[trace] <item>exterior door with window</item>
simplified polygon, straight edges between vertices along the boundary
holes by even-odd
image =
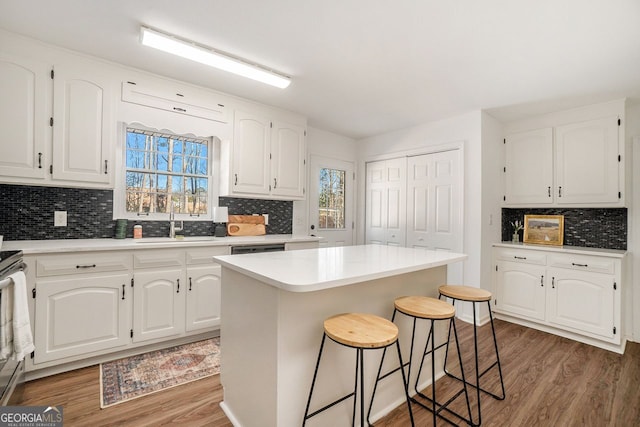
[[[310,210],[310,234],[324,238],[320,242],[320,247],[345,246],[352,245],[354,228],[353,216],[354,204],[354,188],[355,180],[353,163],[340,160],[317,156],[311,156],[310,163]]]

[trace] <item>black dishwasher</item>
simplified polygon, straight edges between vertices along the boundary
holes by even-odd
[[[238,254],[261,253],[266,252],[276,252],[285,250],[285,246],[284,242],[279,244],[262,244],[254,245],[232,246],[231,249],[231,255]]]

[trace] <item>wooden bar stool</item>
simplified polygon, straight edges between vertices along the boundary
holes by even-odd
[[[371,402],[370,411],[373,403],[378,382],[399,369],[404,372],[404,367],[408,365],[407,380],[411,375],[411,368],[413,361],[413,350],[415,341],[416,325],[418,319],[430,320],[430,328],[420,364],[414,387],[416,394],[431,403],[430,407],[414,398],[410,400],[433,413],[433,425],[436,426],[438,416],[451,424],[456,425],[453,421],[440,414],[443,410],[452,414],[471,424],[471,409],[467,391],[467,382],[463,380],[463,388],[443,404],[437,403],[435,373],[435,351],[448,345],[448,341],[436,346],[435,341],[435,322],[441,320],[449,320],[450,326],[453,325],[455,341],[458,348],[458,339],[456,327],[453,321],[455,314],[455,309],[453,305],[437,299],[423,296],[407,296],[398,298],[394,302],[394,312],[392,318],[393,323],[398,312],[413,319],[410,355],[408,363],[401,363],[400,367],[381,376],[382,367],[384,360],[384,352],[378,371]],[[431,354],[431,398],[418,391],[418,386],[425,358]],[[447,407],[462,393],[464,392],[469,419],[464,417]],[[464,371],[461,356],[459,360],[463,379]],[[432,343],[429,351],[429,343]]]
[[[477,393],[478,415],[478,423],[474,425],[480,425],[482,421],[481,414],[480,393],[481,391],[489,395],[498,400],[504,400],[506,395],[504,385],[502,372],[494,324],[490,303],[492,296],[491,292],[483,289],[473,287],[458,285],[443,285],[439,287],[440,297],[444,296],[453,300],[454,305],[456,300],[473,303],[474,346],[476,384],[466,383],[475,388]],[[476,303],[482,303],[486,302],[489,313],[494,346],[496,358],[496,361],[483,371],[479,372],[478,344],[476,314]],[[480,387],[480,378],[497,365],[501,387],[501,395],[496,394]],[[447,352],[445,355],[445,373],[451,377],[464,382],[465,378],[459,378],[446,370],[446,365],[448,353],[448,346],[450,335],[450,330],[447,342]]]
[[[384,348],[385,353],[387,348],[395,343],[400,363],[402,365],[402,358],[398,341],[398,329],[395,324],[381,317],[370,314],[352,313],[346,313],[333,316],[324,320],[324,332],[319,352],[303,422],[303,427],[308,419],[328,409],[353,396],[354,398],[352,422],[355,426],[356,405],[358,394],[358,375],[360,379],[360,417],[361,425],[365,424],[364,411],[364,350]],[[335,342],[344,346],[357,349],[354,391],[309,414],[309,410],[326,337],[328,337]],[[413,417],[404,373],[401,369],[404,391],[412,426],[414,426]]]

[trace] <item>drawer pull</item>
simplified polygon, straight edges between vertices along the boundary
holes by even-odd
[[[524,260],[525,260],[528,258],[519,256],[514,256],[515,259]]]
[[[96,266],[96,264],[91,264],[93,265],[76,265],[77,270],[78,269],[82,269],[95,268]]]
[[[588,264],[584,264],[574,263],[572,261],[572,266],[584,267],[588,267]]]

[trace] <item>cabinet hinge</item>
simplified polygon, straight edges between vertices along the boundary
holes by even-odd
[[[127,83],[133,85],[138,85],[136,83],[131,81],[127,81]]]
[[[618,162],[621,162],[621,155],[618,155]]]
[[[618,126],[622,125],[621,124],[621,119],[618,118]]]
[[[616,290],[617,290],[617,284],[615,281],[613,284],[613,289]]]
[[[497,273],[498,269],[498,265],[495,266],[495,270]]]
[[[131,329],[130,332],[130,338],[133,338],[133,329]]]
[[[30,355],[30,358],[33,359],[35,358],[35,351],[32,351]]]
[[[507,138],[503,139],[503,144],[506,144],[506,139]]]
[[[306,137],[307,133],[306,129],[304,132],[304,136]]]
[[[274,123],[270,122],[270,128],[273,128],[273,124]]]
[[[506,173],[506,167],[507,166],[503,167],[503,173]]]
[[[269,191],[271,191],[271,187],[272,188],[270,184],[269,186]]]
[[[53,174],[53,165],[50,165],[49,172],[51,174]]]
[[[53,117],[51,117],[49,123],[50,127],[53,127],[54,121]]]
[[[306,165],[306,159],[303,159],[303,165]]]
[[[270,152],[269,159],[271,160],[272,159],[272,155]]]
[[[355,229],[355,223],[356,222],[352,221],[352,229]]]
[[[133,286],[134,288],[134,278],[131,278],[130,284],[132,288]]]
[[[36,290],[35,286],[32,290],[32,298],[35,299],[36,297]]]
[[[503,201],[506,201],[506,195],[503,196]]]
[[[54,70],[52,69],[50,73],[51,80],[52,79],[54,79]]]
[[[618,192],[618,198],[621,199],[621,192]]]
[[[494,300],[494,305],[497,305],[497,299]]]
[[[613,328],[613,334],[615,335],[617,332],[617,330],[615,326]]]

